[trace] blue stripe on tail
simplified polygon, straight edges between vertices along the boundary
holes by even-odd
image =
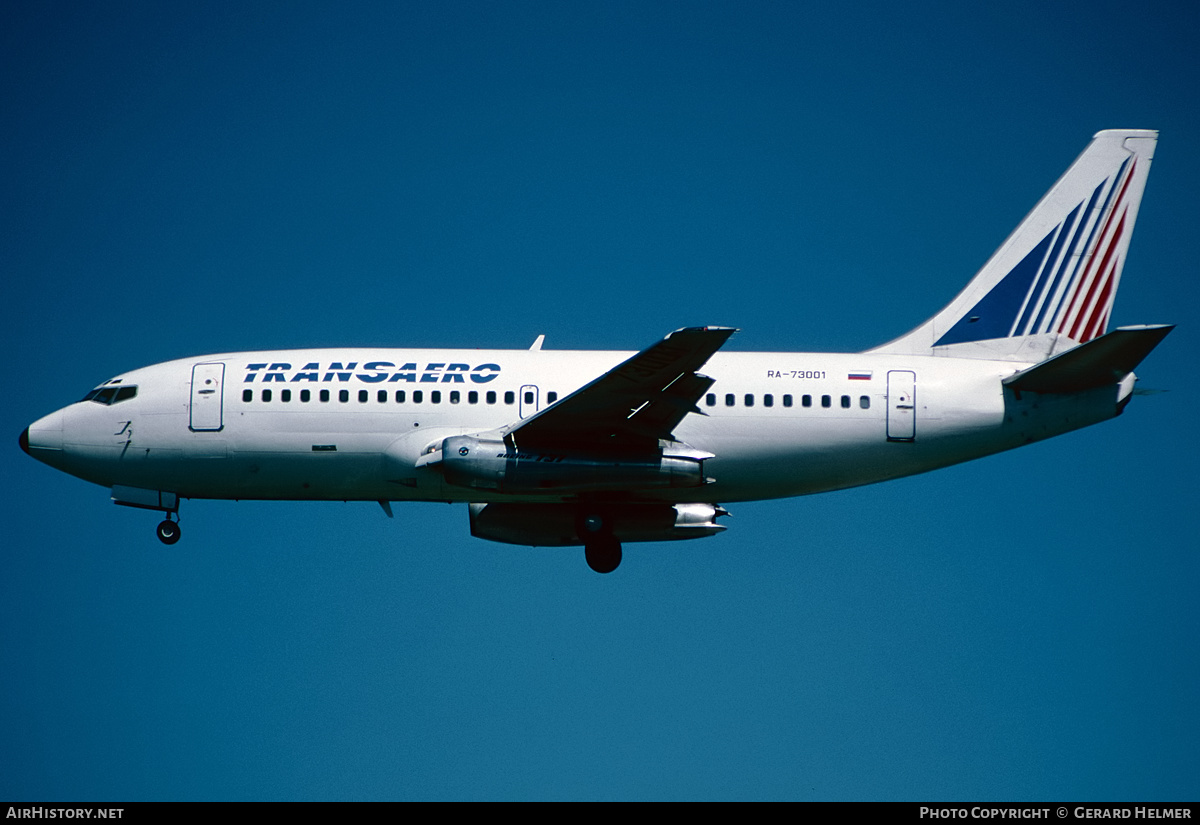
[[[948,331],[935,342],[935,346],[1009,337],[1014,319],[1020,310],[1034,280],[1041,269],[1050,243],[1058,227],[1054,228],[1041,242]]]

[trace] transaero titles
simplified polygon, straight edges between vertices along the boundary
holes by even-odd
[[[254,383],[258,378],[260,383],[333,382],[347,382],[353,378],[366,383],[402,382],[417,383],[487,383],[498,377],[502,367],[492,362],[473,366],[466,363],[427,363],[420,367],[414,361],[398,366],[393,362],[377,361],[363,363],[361,367],[354,361],[343,362],[335,361],[325,365],[319,362],[310,362],[296,369],[289,363],[247,363],[243,383]]]
[[[920,806],[920,818],[925,819],[1134,819],[1192,819],[1192,809],[1188,807],[1160,807],[1138,806],[1133,807],[1111,806],[1077,806],[1072,809],[1062,806],[1056,808],[1022,807],[991,807],[977,806],[969,808]]]

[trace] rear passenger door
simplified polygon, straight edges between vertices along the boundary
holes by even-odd
[[[915,440],[915,372],[904,370],[894,370],[887,373],[887,437],[889,441],[911,442]]]

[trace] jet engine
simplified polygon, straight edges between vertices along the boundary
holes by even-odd
[[[418,462],[418,466],[438,464],[447,483],[457,486],[508,493],[579,493],[697,487],[707,484],[702,462],[713,455],[676,442],[661,442],[657,453],[608,454],[564,453],[534,450],[526,451],[511,447],[504,440],[465,436],[453,436],[443,440]]]
[[[471,533],[476,537],[503,543],[533,546],[569,546],[590,544],[600,534],[624,542],[680,540],[712,536],[727,528],[715,522],[717,518],[729,514],[723,507],[706,503],[629,502],[596,504],[474,503],[469,506]]]

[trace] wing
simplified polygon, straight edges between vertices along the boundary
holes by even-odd
[[[503,434],[510,447],[525,450],[569,447],[576,450],[635,451],[658,448],[659,439],[673,440],[672,431],[689,412],[700,412],[695,403],[715,381],[697,372],[736,330],[724,327],[697,327],[677,330],[580,389],[533,416],[505,429]]]

